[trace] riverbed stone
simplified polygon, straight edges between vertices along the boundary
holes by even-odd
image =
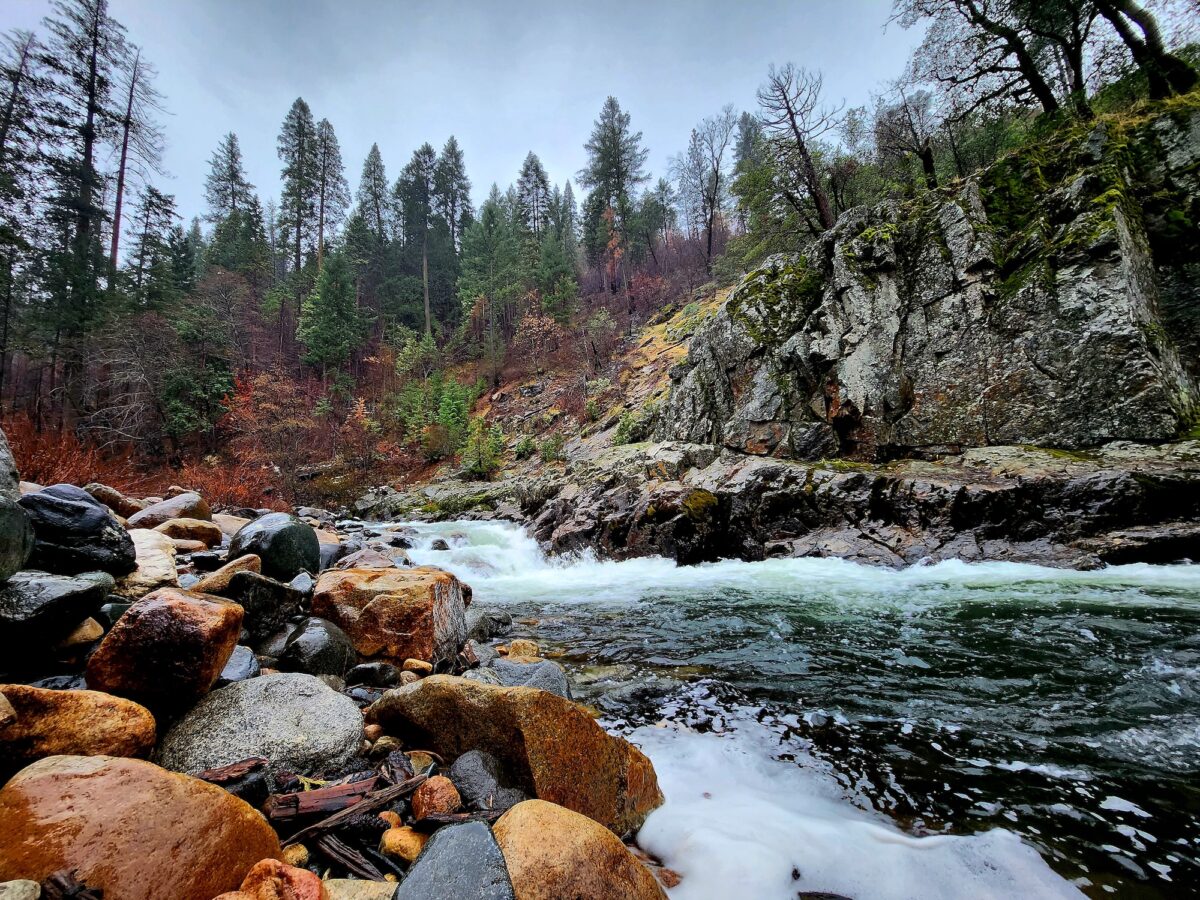
[[[452,574],[431,566],[409,569],[357,569],[323,572],[318,580],[312,601],[312,612],[336,623],[348,634],[360,655],[398,661],[413,658],[437,664],[445,660],[453,660],[465,638],[465,604],[461,582]]]
[[[386,569],[398,567],[395,559],[376,549],[366,547],[347,554],[337,561],[333,567],[340,570],[355,569]]]
[[[394,900],[397,890],[397,884],[390,882],[382,882],[352,879],[327,879],[324,884],[330,900]]]
[[[135,547],[136,569],[118,580],[113,592],[121,596],[135,600],[156,589],[178,585],[178,577],[175,559],[176,551],[172,540],[167,536],[149,529],[130,529],[129,535]]]
[[[572,696],[570,686],[564,669],[558,663],[548,660],[525,657],[498,657],[490,662],[488,667],[498,676],[500,683],[506,686],[525,686],[549,691],[569,700]]]
[[[423,747],[452,760],[472,749],[483,749],[497,758],[511,774],[515,785],[542,799],[557,803],[590,817],[621,835],[639,828],[648,813],[664,801],[651,762],[625,739],[608,734],[580,707],[552,693],[527,687],[501,687],[452,676],[434,675],[412,685],[390,690],[367,711],[367,721],[381,724],[388,734],[399,736],[411,746]]]
[[[118,515],[127,519],[146,508],[149,504],[142,500],[133,498],[110,486],[101,483],[93,482],[84,486],[83,490]]]
[[[346,678],[348,685],[360,684],[384,688],[398,686],[401,682],[401,670],[394,665],[380,660],[356,665],[347,673]]]
[[[316,617],[308,617],[298,624],[289,636],[278,659],[278,667],[284,671],[304,672],[313,675],[328,675],[343,676],[357,661],[357,654],[348,636],[332,622]]]
[[[228,514],[217,513],[212,515],[212,521],[220,527],[224,535],[231,538],[243,527],[253,521],[253,518],[239,516]]]
[[[40,880],[59,870],[71,870],[79,880],[114,900],[206,900],[237,887],[251,867],[261,859],[280,856],[279,840],[260,812],[215,785],[167,771],[146,761],[99,756],[54,756],[35,762],[14,776],[0,792],[0,879],[29,878]]]
[[[502,853],[488,826],[481,822],[467,822],[441,828],[429,840],[396,894],[397,900],[514,900],[515,894]]]
[[[320,566],[320,545],[314,529],[293,515],[285,513],[272,513],[256,519],[241,528],[231,539],[228,554],[230,560],[248,554],[255,554],[262,559],[262,574],[286,583],[302,571],[317,572]]]
[[[505,861],[516,897],[522,900],[557,900],[568,897],[578,900],[666,900],[666,895],[655,877],[624,845],[614,834],[589,818],[558,805],[540,800],[529,800],[514,806],[495,823],[494,836]]]
[[[304,594],[273,578],[247,570],[235,572],[231,575],[226,586],[218,594],[238,603],[245,611],[244,624],[254,643],[264,640],[301,614],[306,598]]]
[[[444,776],[436,775],[419,786],[412,796],[411,805],[414,818],[420,820],[432,815],[447,815],[458,811],[461,806],[461,798],[453,782]]]
[[[200,519],[188,518],[175,518],[154,527],[155,530],[177,540],[184,540],[202,543],[206,549],[221,545],[223,538],[223,534],[220,528],[213,522]]]
[[[32,527],[25,512],[18,503],[24,492],[12,453],[4,433],[0,429],[0,583],[24,567],[32,550],[34,537]]]
[[[500,762],[491,754],[481,750],[471,750],[458,757],[450,767],[448,775],[458,789],[464,803],[469,809],[478,811],[505,810],[529,798],[522,790],[509,786],[507,777]]]
[[[242,607],[211,595],[198,594],[174,588],[162,588],[132,605],[113,627],[87,662],[88,686],[140,702],[157,713],[184,710],[209,691],[225,667],[238,641],[243,616]]]
[[[255,573],[261,573],[261,559],[255,555],[249,554],[230,561],[202,578],[195,588],[198,592],[218,594],[224,596],[228,590],[232,577],[238,572],[245,571]]]
[[[238,890],[220,895],[214,900],[328,900],[320,877],[312,872],[285,863],[276,859],[264,859],[254,865],[247,874]]]
[[[273,772],[290,771],[308,776],[342,768],[356,755],[363,731],[363,717],[352,699],[335,692],[311,674],[282,673],[262,676],[222,687],[208,695],[179,721],[162,740],[157,759],[168,769],[194,774],[254,756],[267,757]]]
[[[41,886],[36,882],[22,879],[4,882],[0,883],[0,900],[38,900],[42,897]]]
[[[243,645],[237,645],[234,650],[214,686],[221,687],[231,683],[243,681],[258,676],[261,670],[259,660],[251,648]]]
[[[70,575],[93,571],[103,571],[116,576],[125,575],[136,568],[135,549],[128,533],[106,506],[78,487],[66,484],[57,484],[21,498],[19,503],[26,512],[33,527],[35,540],[29,563],[32,567],[60,574]]]
[[[381,837],[379,847],[379,852],[386,856],[399,860],[407,864],[414,863],[429,839],[429,835],[418,831],[408,826],[395,826],[385,831]]]
[[[0,645],[8,646],[15,651],[28,651],[30,642],[37,644],[56,641],[69,634],[84,619],[96,612],[114,586],[114,579],[106,573],[98,572],[69,576],[26,570],[16,574],[0,587]]]
[[[17,684],[0,684],[0,694],[12,707],[14,721],[0,725],[0,780],[35,760],[55,755],[147,757],[157,741],[155,718],[146,708],[128,700],[92,690],[52,690]]]
[[[184,492],[155,503],[132,515],[127,519],[129,528],[153,529],[158,526],[173,519],[195,519],[211,521],[212,515],[208,504],[197,492]]]

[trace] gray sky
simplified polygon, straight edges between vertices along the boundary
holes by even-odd
[[[394,0],[110,0],[111,11],[160,71],[158,86],[166,98],[166,190],[175,194],[185,218],[203,212],[203,177],[217,140],[230,129],[239,135],[249,175],[264,200],[280,191],[275,143],[279,125],[296,95],[305,97],[317,118],[329,117],[338,135],[353,191],[371,142],[378,142],[391,180],[424,140],[438,148],[453,133],[464,149],[476,206],[493,181],[508,185],[529,149],[539,155],[555,183],[573,177],[584,162],[583,144],[607,94],[615,95],[644,137],[654,175],[665,174],[667,158],[685,146],[691,126],[726,103],[749,110],[770,62],[791,62],[823,70],[829,96],[855,105],[900,71],[918,35],[886,24],[891,0],[677,0],[670,2],[543,0],[467,0],[417,3]],[[49,8],[49,0],[2,0],[0,27],[36,27]]]

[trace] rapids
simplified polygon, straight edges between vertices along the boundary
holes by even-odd
[[[599,710],[607,727],[626,734],[651,756],[669,801],[646,822],[638,843],[684,877],[671,898],[795,898],[800,891],[832,891],[856,898],[1177,897],[1200,891],[1200,565],[1122,566],[1083,573],[1016,564],[947,562],[895,571],[824,559],[729,561],[683,568],[658,557],[617,562],[546,557],[521,528],[503,523],[417,523],[413,562],[445,567],[473,586],[477,604],[512,612],[517,634],[534,637],[569,670],[577,699]],[[430,549],[436,537],[448,540],[450,550]]]

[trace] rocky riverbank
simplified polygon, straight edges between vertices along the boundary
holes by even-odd
[[[102,485],[20,485],[6,446],[0,440],[0,501],[6,526],[0,536],[0,780],[0,897],[129,900],[382,900],[386,898],[661,898],[676,876],[624,843],[663,800],[653,767],[636,746],[603,730],[587,710],[573,702],[565,671],[530,640],[505,640],[511,619],[473,606],[470,587],[445,570],[410,565],[405,528],[337,526],[323,510],[212,510],[202,496],[179,487],[164,498],[131,498]]]
[[[1200,558],[1200,440],[1157,445],[1117,442],[1083,453],[1021,447],[986,447],[934,460],[904,460],[879,465],[844,461],[801,462],[741,454],[700,445],[668,442],[626,445],[512,480],[486,484],[448,480],[402,492],[384,487],[357,502],[357,514],[378,518],[500,517],[522,522],[554,553],[590,549],[616,559],[660,554],[687,563],[723,558],[760,559],[770,556],[832,556],[891,567],[945,559],[1022,561],[1071,568],[1093,568],[1107,563],[1160,562]]]

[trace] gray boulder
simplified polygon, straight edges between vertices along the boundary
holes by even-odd
[[[242,527],[232,538],[227,556],[228,561],[250,554],[258,555],[262,561],[262,575],[287,583],[303,571],[313,573],[319,571],[321,562],[320,546],[315,530],[296,516],[285,513],[271,513],[255,520]]]
[[[508,687],[530,687],[545,690],[567,699],[572,699],[571,689],[564,670],[560,665],[550,660],[524,662],[498,657],[488,667],[499,679],[500,683]]]
[[[303,672],[314,675],[325,675],[342,676],[357,663],[358,656],[350,639],[336,624],[317,617],[310,617],[299,623],[289,636],[278,659],[279,668],[285,671]]]
[[[96,572],[72,576],[56,575],[28,569],[16,574],[0,587],[0,629],[7,643],[18,644],[27,640],[50,641],[66,635],[83,620],[97,611],[115,584],[114,579],[106,573]]]
[[[468,822],[440,828],[428,842],[395,895],[396,900],[514,900],[515,896],[504,858],[489,827],[481,822]]]
[[[267,757],[272,772],[289,771],[305,775],[336,771],[346,766],[355,756],[362,738],[363,716],[352,700],[337,693],[313,676],[297,673],[285,673],[254,678],[228,685],[209,694],[170,730],[161,743],[156,757],[160,765],[171,770],[191,774],[256,756]]]
[[[475,811],[496,810],[505,810],[529,798],[525,792],[508,784],[501,763],[493,755],[481,750],[471,750],[458,757],[449,769],[448,775],[458,790],[465,805]]]
[[[25,566],[33,547],[34,534],[25,512],[18,504],[20,498],[19,477],[15,463],[5,435],[0,430],[0,581],[4,580]]]

